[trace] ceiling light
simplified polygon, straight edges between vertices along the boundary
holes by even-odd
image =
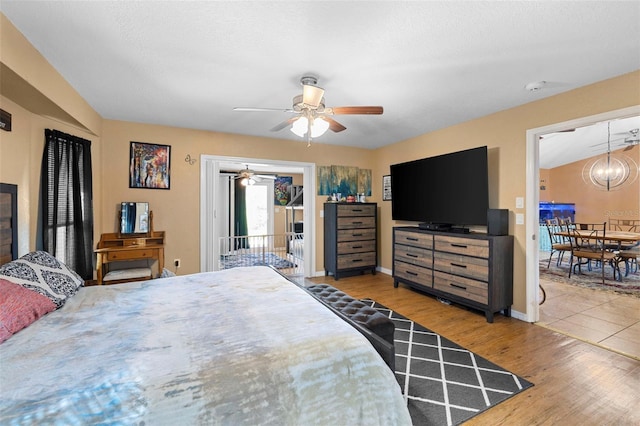
[[[311,132],[310,136],[314,138],[318,137],[324,134],[329,128],[329,123],[320,117],[311,119],[311,124],[310,128]],[[293,123],[290,130],[295,134],[300,137],[304,137],[309,130],[309,122],[308,117],[301,117]]]
[[[604,156],[593,159],[585,164],[582,174],[584,182],[591,183],[599,189],[607,191],[616,190],[633,182],[637,179],[638,173],[638,167],[634,160],[625,155],[612,154],[610,144],[610,123],[608,123],[607,154]]]

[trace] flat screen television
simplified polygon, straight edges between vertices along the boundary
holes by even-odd
[[[487,215],[489,198],[487,146],[475,148],[398,164],[390,165],[391,182],[392,216],[393,220],[421,222],[421,227],[429,229],[446,229],[451,227],[464,228],[471,225],[487,225]]]

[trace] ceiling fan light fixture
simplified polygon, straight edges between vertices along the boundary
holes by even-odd
[[[328,130],[330,126],[329,122],[319,117],[311,119],[311,137],[316,138],[324,134]],[[293,123],[290,130],[295,134],[300,137],[304,137],[307,133],[309,129],[309,120],[305,116],[301,117]]]
[[[308,124],[308,120],[307,118],[303,116],[296,120],[292,125],[290,130],[295,134],[300,137],[304,137],[307,132]]]

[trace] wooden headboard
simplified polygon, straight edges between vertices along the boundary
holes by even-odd
[[[18,231],[17,222],[18,217],[17,212],[17,185],[0,183],[0,265],[1,265],[17,258]]]

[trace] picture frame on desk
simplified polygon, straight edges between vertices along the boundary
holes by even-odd
[[[130,147],[129,188],[136,188],[159,189],[170,189],[170,169],[171,145],[152,144],[132,141]]]

